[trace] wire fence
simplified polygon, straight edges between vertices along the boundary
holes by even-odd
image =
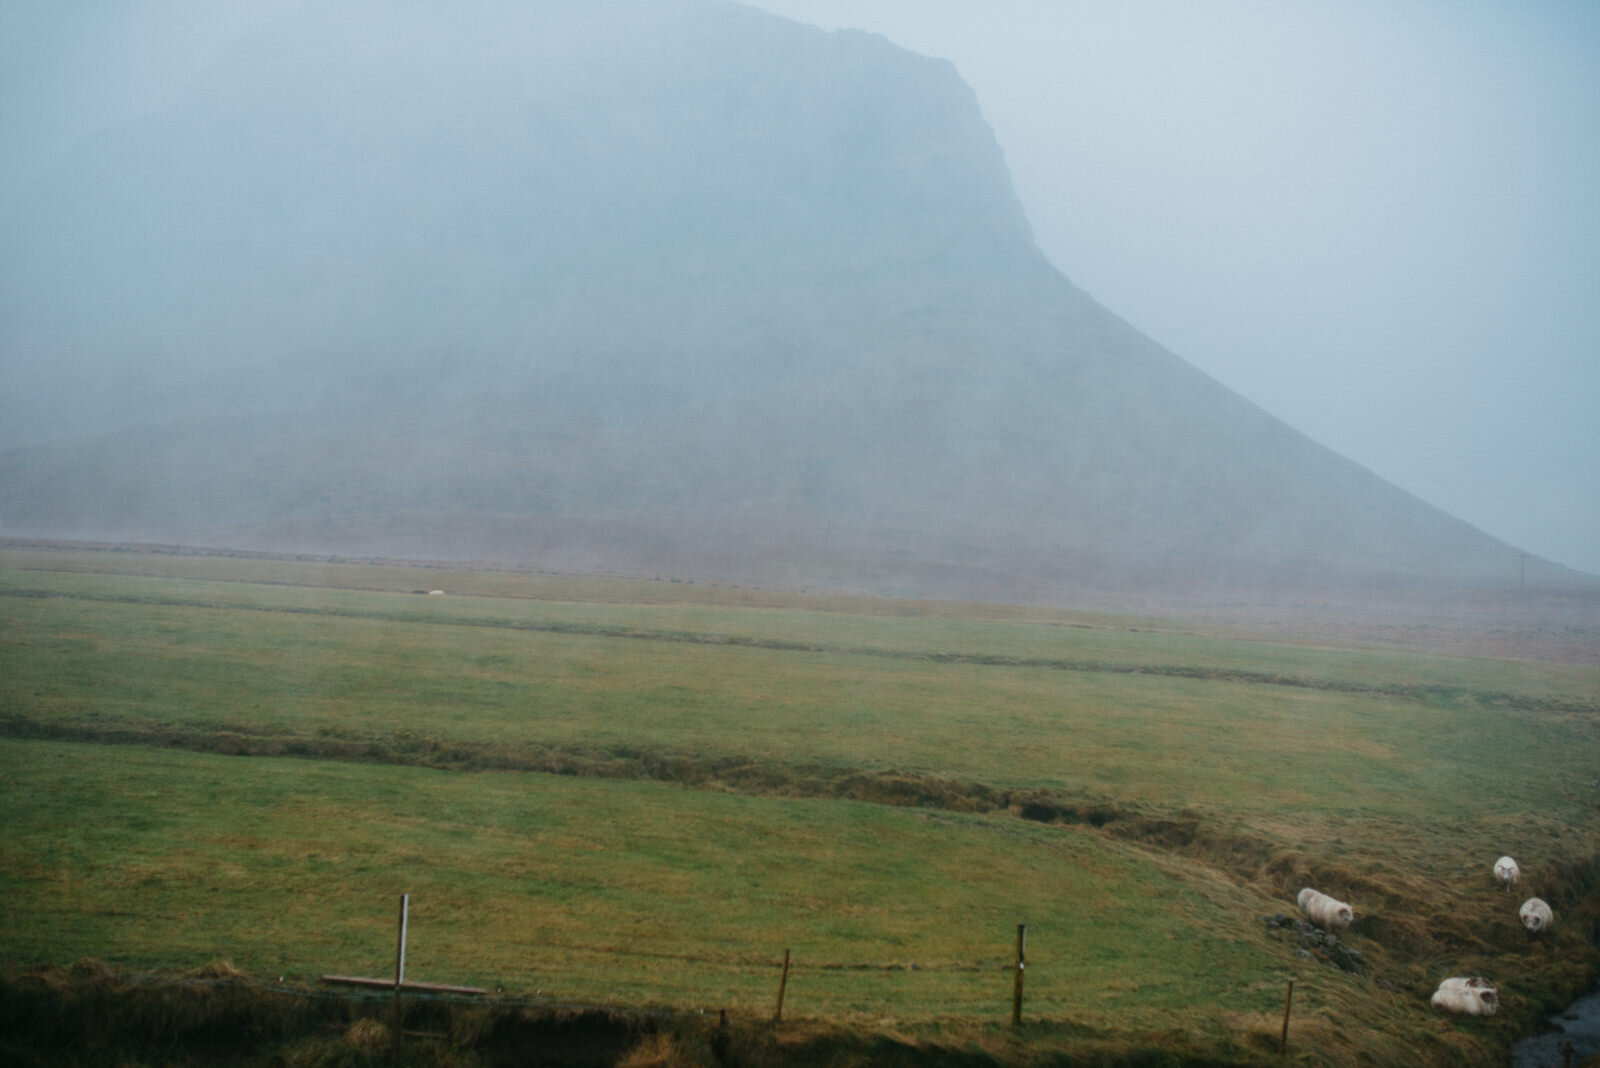
[[[1002,956],[966,961],[924,961],[900,959],[808,960],[786,951],[770,955],[723,952],[687,953],[569,942],[530,942],[527,948],[575,954],[590,961],[588,966],[567,962],[566,973],[601,973],[609,961],[657,961],[706,973],[724,973],[741,977],[741,991],[779,996],[781,985],[791,980],[838,975],[897,977],[992,974],[997,981],[982,1002],[960,999],[960,1005],[945,1003],[942,1007],[1001,1013],[1018,962]],[[281,977],[275,981],[239,971],[226,962],[217,962],[193,974],[154,970],[113,970],[108,966],[81,962],[65,971],[124,989],[177,990],[236,989],[264,994],[358,1006],[387,1004],[395,997],[395,977],[364,977],[325,972],[315,976]],[[533,990],[508,990],[505,986],[459,987],[408,977],[398,985],[405,1001],[441,1005],[473,1005],[565,1012],[598,1011],[667,1016],[703,1011],[682,1005],[705,999],[681,999],[674,1005],[676,991],[664,987],[645,999],[598,998],[559,993],[559,976],[551,973],[543,986]],[[807,994],[813,998],[819,993],[814,987]],[[641,980],[628,986],[650,985]]]
[[[723,967],[738,970],[763,970],[779,968],[784,961],[781,952],[772,956],[747,954],[671,952],[572,942],[530,941],[521,943],[532,949],[564,951],[609,958],[655,960]],[[973,961],[928,961],[905,959],[870,961],[831,960],[802,962],[797,958],[792,962],[795,970],[887,972],[916,971],[943,972],[983,972],[1012,966],[1011,958],[997,956]]]

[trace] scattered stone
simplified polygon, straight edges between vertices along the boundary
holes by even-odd
[[[1280,932],[1279,937],[1291,937],[1301,945],[1296,955],[1313,956],[1350,974],[1365,974],[1365,963],[1360,951],[1339,939],[1336,935],[1301,919],[1280,914],[1265,918],[1265,925]]]

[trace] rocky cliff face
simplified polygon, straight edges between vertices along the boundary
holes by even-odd
[[[808,28],[718,2],[415,3],[313,5],[253,40],[161,114],[83,145],[0,232],[0,427],[0,532],[217,542],[250,547],[476,556],[998,594],[1086,584],[1392,581],[1515,582],[1519,555],[1329,453],[1212,382],[1088,299],[1040,258],[977,100],[948,63],[908,54],[876,36]]]
[[[6,227],[4,345],[25,360],[39,347],[127,370],[155,358],[207,375],[259,363],[270,374],[308,354],[320,369],[357,360],[363,347],[378,364],[439,355],[511,357],[582,345],[637,348],[675,335],[673,317],[694,328],[747,312],[764,298],[805,301],[794,285],[825,289],[942,272],[964,273],[1032,254],[1028,230],[976,101],[948,64],[913,56],[867,34],[825,34],[731,5],[701,3],[313,5],[228,59],[165,113],[109,133],[71,158]],[[647,320],[652,338],[622,333]]]

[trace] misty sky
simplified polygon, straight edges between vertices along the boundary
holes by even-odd
[[[1041,247],[1072,281],[1178,354],[1299,429],[1435,505],[1529,551],[1600,574],[1600,122],[1600,2],[1421,0],[1223,0],[1199,5],[1182,0],[1007,0],[979,6],[963,0],[759,0],[753,5],[819,26],[869,29],[917,52],[953,59],[993,125]],[[0,6],[0,206],[63,150],[99,125],[156,108],[242,33],[296,4],[291,0],[8,0]]]

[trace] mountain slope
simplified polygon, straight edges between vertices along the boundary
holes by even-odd
[[[311,6],[252,40],[163,113],[87,143],[2,226],[0,533],[206,541],[246,547],[508,558],[565,565],[668,569],[749,579],[806,577],[938,592],[1174,583],[1516,582],[1521,556],[1302,437],[1155,345],[1064,280],[1036,251],[992,134],[955,69],[862,33],[827,33],[712,0],[436,4]]]

